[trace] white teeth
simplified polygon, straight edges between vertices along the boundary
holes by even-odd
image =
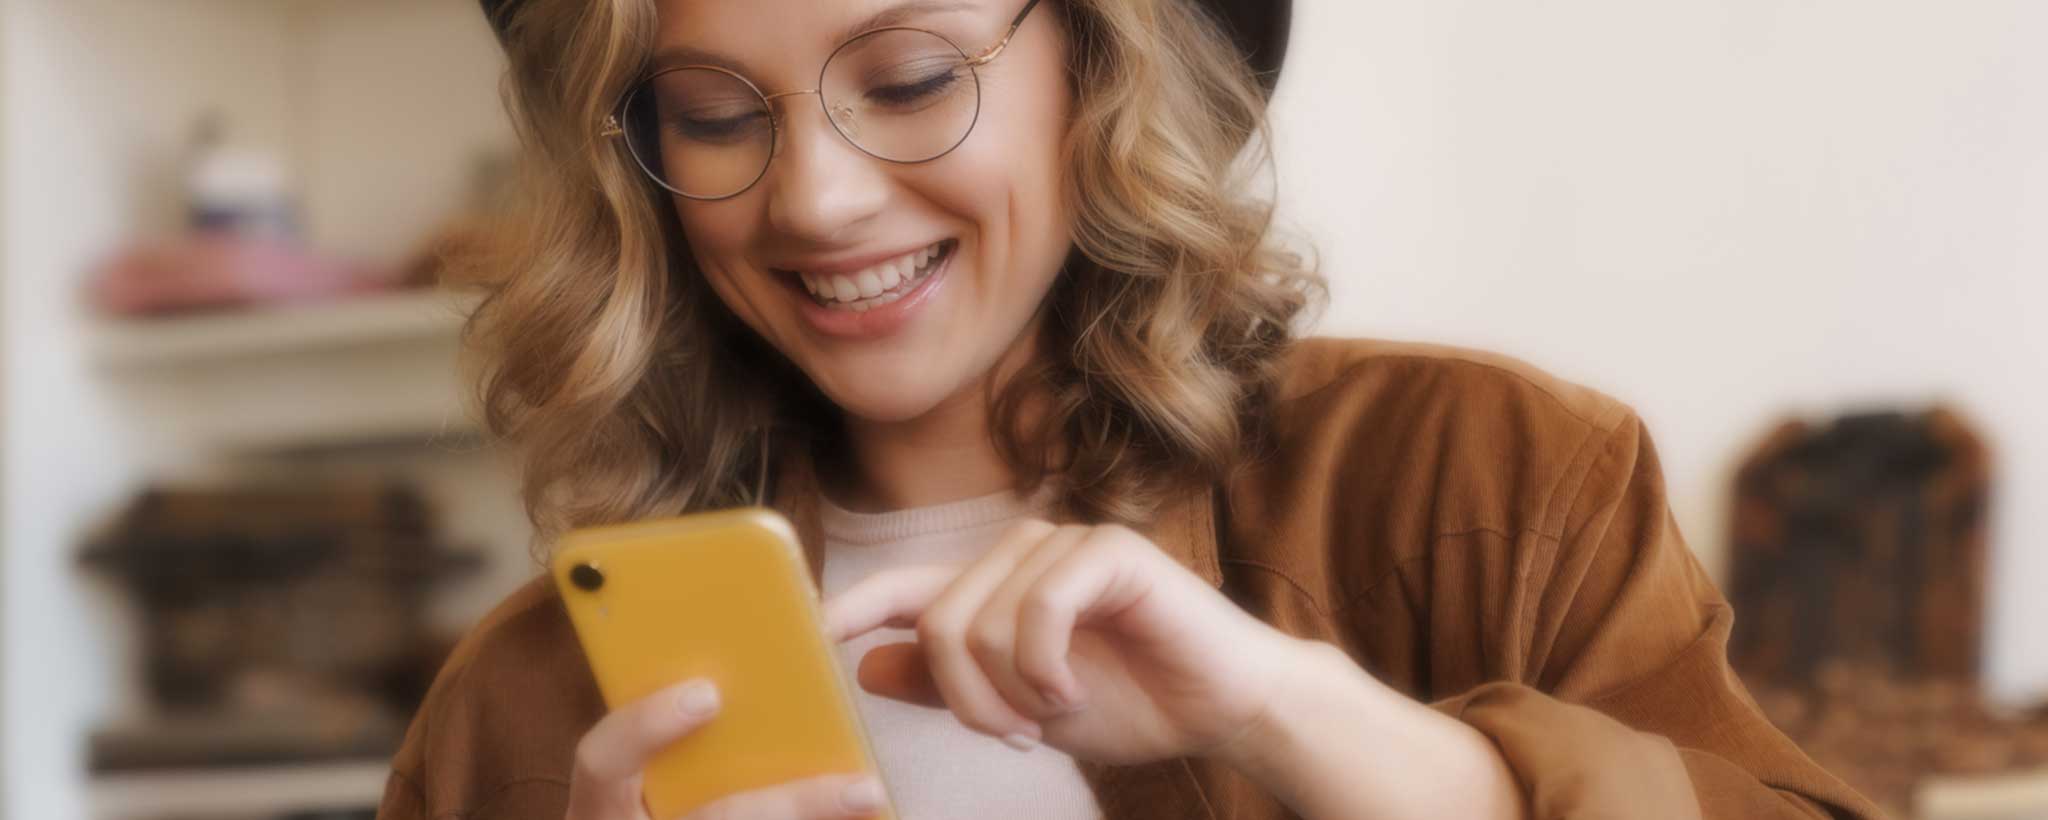
[[[928,267],[942,252],[945,243],[938,243],[875,265],[851,275],[820,275],[798,272],[806,290],[828,307],[864,312],[900,299],[910,288],[905,286],[929,272]]]

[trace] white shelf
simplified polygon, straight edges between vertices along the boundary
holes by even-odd
[[[92,325],[91,345],[95,359],[103,365],[122,368],[179,366],[223,360],[399,342],[426,337],[454,337],[476,299],[434,290],[349,297],[335,302],[250,309],[181,317],[142,319],[101,319]]]
[[[1917,790],[1915,816],[1924,820],[2037,820],[2048,816],[2048,771],[1968,777],[1939,777],[1923,782]]]
[[[332,447],[475,432],[475,426],[463,403],[469,389],[460,372],[460,328],[477,297],[430,291],[370,296],[334,303],[153,320],[103,320],[91,326],[92,355],[106,377],[107,387],[136,430],[201,452],[266,451]]]
[[[272,817],[289,812],[374,807],[380,799],[390,768],[386,760],[315,764],[117,774],[93,777],[89,784],[88,796],[93,820],[156,820],[167,817]]]

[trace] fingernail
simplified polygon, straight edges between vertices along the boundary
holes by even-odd
[[[678,711],[686,717],[697,718],[706,717],[717,711],[720,705],[720,698],[716,687],[708,681],[695,681],[684,686],[678,695],[676,701]]]
[[[1038,746],[1037,740],[1024,733],[1010,733],[1002,738],[1002,742],[1021,752],[1030,752]]]
[[[848,811],[858,813],[871,812],[882,808],[884,800],[883,788],[879,782],[872,778],[864,778],[845,787],[841,795],[842,806]]]

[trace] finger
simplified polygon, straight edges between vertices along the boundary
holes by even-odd
[[[907,642],[881,645],[865,654],[858,665],[857,680],[862,689],[877,695],[916,705],[944,709],[946,704],[919,645]]]
[[[710,681],[699,679],[678,684],[612,710],[581,738],[576,751],[571,793],[572,816],[631,816],[620,812],[637,813],[641,804],[639,775],[655,754],[709,722],[717,713],[721,704],[717,689]]]
[[[871,775],[827,775],[727,796],[693,811],[683,820],[738,820],[771,817],[775,820],[834,820],[875,816],[885,807],[886,799],[882,784]]]
[[[1034,668],[1036,679],[1020,670],[1018,651],[1019,606],[1049,568],[1093,535],[1097,527],[1062,528],[1023,558],[988,597],[969,629],[968,644],[982,671],[1011,706],[1035,720],[1045,720],[1067,714],[1080,699],[1078,684],[1072,681],[1063,658],[1048,677],[1044,668]]]
[[[1066,551],[1039,576],[1017,603],[1015,661],[1018,676],[1030,685],[1056,693],[1054,697],[1076,707],[1087,698],[1068,660],[1073,632],[1086,618],[1110,612],[1133,601],[1145,586],[1131,581],[1143,571],[1138,559],[1142,552],[1126,548],[1127,539],[1140,537],[1118,527],[1098,527],[1085,541]]]
[[[874,573],[823,603],[822,616],[828,637],[836,644],[885,626],[911,627],[917,618],[963,571],[957,566],[938,565],[900,568]]]
[[[918,618],[918,635],[933,676],[947,704],[962,724],[1020,749],[1030,748],[1042,737],[1041,727],[1009,704],[986,677],[967,646],[967,630],[991,591],[1033,550],[1060,529],[1044,522],[1029,521],[1012,528],[1001,541],[950,585]]]

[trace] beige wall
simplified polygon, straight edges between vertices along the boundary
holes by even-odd
[[[303,162],[309,234],[317,243],[388,261],[408,253],[467,192],[473,163],[480,152],[510,150],[513,144],[496,89],[503,58],[472,0],[314,0],[293,5],[295,55],[289,129]]]
[[[2048,622],[2048,597],[2033,593],[2048,571],[2048,339],[2036,316],[2048,303],[2048,83],[2048,4],[2026,0],[1930,3],[1901,0],[1718,0],[1706,3],[1301,0],[1290,62],[1275,106],[1284,215],[1318,245],[1335,289],[1325,331],[1459,342],[1510,352],[1632,402],[1647,418],[1662,450],[1678,516],[1695,549],[1718,564],[1728,475],[1739,453],[1788,411],[1823,413],[1868,405],[1951,400],[1974,418],[2000,449],[1991,678],[2010,697],[2048,694],[2048,650],[2024,625]]]

